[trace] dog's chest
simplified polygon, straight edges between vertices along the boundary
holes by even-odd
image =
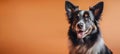
[[[78,48],[75,49],[77,49],[75,53],[76,54],[97,54],[99,52],[94,50],[97,48],[94,48],[94,46],[90,48],[87,48],[86,46],[82,46]]]
[[[98,40],[93,46],[89,48],[85,45],[79,45],[75,47],[72,48],[70,54],[99,54],[101,50],[105,51],[103,50],[104,48],[104,43],[102,39],[101,38],[99,39]]]

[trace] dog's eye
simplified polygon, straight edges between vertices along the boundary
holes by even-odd
[[[87,20],[89,19],[89,16],[86,12],[86,15],[85,13],[83,17],[86,19],[84,20]]]

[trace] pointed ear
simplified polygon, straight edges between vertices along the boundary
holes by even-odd
[[[74,5],[70,2],[68,1],[67,1],[65,1],[65,7],[66,13],[69,19],[72,18],[72,14],[80,9],[77,8],[79,7]]]
[[[95,17],[95,20],[99,21],[101,15],[103,11],[104,3],[105,2],[100,1],[102,2],[100,2],[94,6],[89,8],[92,12]]]

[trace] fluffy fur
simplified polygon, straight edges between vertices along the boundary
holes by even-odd
[[[112,54],[112,53],[107,47],[104,43],[102,36],[101,38],[101,33],[99,28],[98,23],[100,19],[101,13],[102,15],[104,3],[102,1],[97,4],[94,6],[89,8],[89,10],[79,10],[78,6],[73,5],[71,2],[67,1],[65,1],[65,7],[66,13],[68,20],[68,21],[70,25],[68,33],[69,39],[71,43],[70,50],[69,54]]]

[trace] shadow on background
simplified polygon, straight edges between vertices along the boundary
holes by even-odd
[[[68,25],[67,19],[65,15],[64,4],[64,0],[43,0],[45,1],[39,0],[41,1],[35,0],[29,0],[31,1],[25,0],[21,0],[23,1],[17,0],[18,1],[12,0],[7,0],[3,1],[4,0],[0,1],[0,54],[68,54],[68,47],[67,36],[67,32],[69,24]],[[105,42],[114,53],[115,54],[120,54],[120,33],[119,34],[120,30],[120,9],[119,4],[120,6],[120,1],[116,0],[104,0],[105,4],[104,12],[102,16],[102,21],[101,19],[100,25],[103,37],[104,37]],[[81,9],[87,10],[89,6],[91,6],[100,1],[98,0],[72,0],[72,2],[80,6],[80,10]]]

